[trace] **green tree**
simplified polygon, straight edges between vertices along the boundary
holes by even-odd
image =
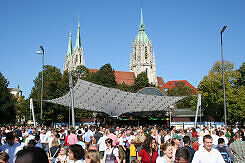
[[[238,72],[242,73],[241,74],[241,77],[238,81],[238,85],[242,85],[245,86],[245,62],[243,62],[241,66],[238,70]]]
[[[106,64],[100,68],[100,70],[95,73],[93,73],[89,75],[88,75],[87,79],[92,82],[96,84],[102,85],[106,87],[116,87],[117,85],[116,81],[115,80],[115,76],[114,71],[111,66],[110,64]]]
[[[15,103],[15,99],[13,97],[10,93],[8,89],[8,85],[9,83],[2,74],[0,71],[0,123],[11,123],[15,122],[15,117],[16,115],[14,107]]]
[[[204,112],[204,115],[208,116],[212,116],[216,118],[216,120],[223,120],[224,116],[224,106],[223,89],[223,85],[222,66],[221,62],[216,62],[212,68],[207,76],[204,76],[203,80],[200,83],[198,87],[199,93],[201,93],[202,97],[202,108]],[[244,119],[244,102],[240,100],[244,99],[244,95],[241,94],[245,91],[241,87],[237,87],[236,84],[241,75],[238,71],[234,70],[233,71],[234,64],[228,61],[225,61],[224,65],[224,69],[226,96],[226,100],[227,116],[230,123],[232,123],[238,120],[240,120]],[[196,102],[196,98],[191,101],[193,107],[192,107],[194,110]]]
[[[135,85],[134,83],[133,88],[134,92],[138,92],[139,90],[143,88],[152,86],[153,85],[149,84],[149,82],[146,72],[142,72],[136,77],[135,81]]]
[[[44,100],[57,98],[62,96],[63,95],[67,92],[67,84],[65,83],[67,79],[67,75],[62,75],[59,69],[53,66],[47,65],[45,65],[43,74],[44,74],[43,98]],[[67,117],[68,111],[67,107],[65,107],[60,105],[44,102],[43,103],[43,121],[47,123],[48,124],[50,124],[55,121],[56,122],[60,122],[65,120],[65,117]],[[39,72],[38,76],[34,81],[34,85],[32,89],[30,97],[34,99],[35,99],[34,106],[36,116],[37,115],[36,119],[39,120],[40,114],[41,84],[41,73],[43,72]],[[62,78],[64,77],[65,79]]]
[[[19,120],[23,119],[28,120],[30,117],[30,113],[29,109],[30,111],[29,104],[29,100],[25,100],[24,96],[17,96],[16,99],[15,108],[14,106],[16,114],[16,118]]]

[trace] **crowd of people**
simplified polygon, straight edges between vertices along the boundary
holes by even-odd
[[[216,128],[212,126],[206,126],[194,128],[180,129],[177,130],[176,127],[168,128],[162,128],[159,126],[140,126],[136,127],[130,126],[89,126],[81,125],[75,128],[65,126],[49,127],[17,126],[1,127],[0,163],[49,163],[115,163],[113,162],[122,163],[179,163],[231,163],[245,163],[245,130],[237,127],[222,127]]]

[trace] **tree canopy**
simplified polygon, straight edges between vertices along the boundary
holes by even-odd
[[[204,115],[211,116],[215,117],[217,121],[222,121],[224,118],[224,106],[223,89],[223,85],[222,66],[221,62],[216,62],[213,66],[211,70],[209,71],[208,75],[203,78],[198,87],[198,91],[202,96],[202,110],[204,111]],[[224,61],[224,76],[225,80],[226,98],[227,118],[230,123],[234,123],[235,121],[239,121],[244,120],[245,114],[245,103],[244,105],[245,97],[245,93],[244,95],[245,90],[243,86],[236,85],[241,78],[241,74],[238,70],[233,70],[234,64],[228,61]],[[195,99],[191,104],[194,104]],[[193,109],[196,107],[193,105]]]
[[[14,107],[15,103],[15,99],[14,98],[10,93],[8,89],[8,85],[9,83],[2,74],[0,71],[0,123],[15,122],[15,118],[16,114]]]

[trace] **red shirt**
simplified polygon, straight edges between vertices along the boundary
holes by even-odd
[[[148,152],[144,149],[142,149],[139,153],[138,155],[142,158],[141,161],[141,163],[150,163],[151,159],[151,157],[149,153],[146,153]],[[153,154],[152,161],[152,163],[156,163],[156,160],[158,156],[158,152],[156,150]]]
[[[192,132],[191,135],[192,133],[192,137],[198,137],[197,132]]]

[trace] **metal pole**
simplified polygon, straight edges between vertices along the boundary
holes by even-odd
[[[70,71],[70,85],[71,99],[71,105],[72,109],[71,107],[72,111],[72,127],[76,128],[75,127],[75,120],[74,105],[74,99],[73,84],[72,78],[72,74]]]
[[[43,78],[44,64],[44,50],[42,46],[40,46],[41,49],[43,53],[42,54],[42,80],[41,95],[41,107],[40,120],[40,124],[42,124],[42,120],[43,108]]]
[[[171,109],[170,111],[170,129],[171,127]]]
[[[225,89],[224,74],[224,66],[223,51],[223,45],[222,38],[222,34],[225,30],[227,26],[224,26],[222,30],[221,31],[221,48],[222,62],[222,68],[223,82],[223,89],[224,103],[224,120],[225,126],[227,126],[227,122],[226,111],[226,100],[225,96],[226,98],[225,93]]]

